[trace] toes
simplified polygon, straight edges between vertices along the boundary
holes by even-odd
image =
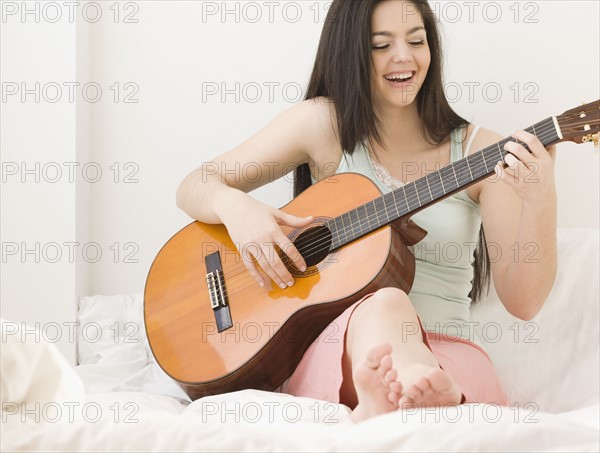
[[[414,384],[406,388],[404,392],[404,395],[413,400],[414,400],[423,396],[423,392],[420,387],[419,387]]]
[[[413,398],[409,395],[404,394],[406,395],[402,395],[398,402],[398,405],[400,409],[408,409],[413,408],[417,405],[416,404]]]
[[[447,374],[444,370],[436,369],[418,379],[417,382],[407,387],[402,394],[399,403],[401,408],[413,407],[416,404],[424,404],[426,407],[439,404],[444,405],[460,404],[460,391],[451,376]]]
[[[435,387],[432,384],[430,380],[427,376],[423,376],[414,384],[421,392],[422,393],[428,393],[434,390]]]
[[[390,369],[389,368],[385,374],[384,379],[384,381],[388,384],[390,384],[397,380],[398,375],[397,370],[393,368]]]
[[[384,357],[390,355],[392,351],[392,346],[388,343],[384,343],[371,348],[369,351],[366,358],[366,363],[369,368],[375,369],[379,368],[381,364]],[[391,366],[391,355],[390,357],[390,368]]]
[[[379,366],[377,370],[380,375],[384,378],[388,371],[392,370],[392,359],[390,355],[386,355],[381,358],[381,360]]]
[[[399,394],[394,392],[389,392],[388,395],[388,399],[391,404],[392,404],[394,409],[397,409],[398,407]]]
[[[399,398],[402,393],[402,384],[398,381],[392,381],[394,382],[390,382],[389,387],[390,392],[397,394],[396,400],[397,402]]]
[[[430,386],[434,389],[439,392],[445,393],[449,392],[453,389],[454,385],[452,380],[449,375],[440,369],[436,369],[429,373],[427,377]]]

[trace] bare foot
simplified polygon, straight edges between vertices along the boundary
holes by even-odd
[[[413,364],[412,368],[415,378],[410,385],[404,380],[405,386],[404,391],[399,401],[399,407],[402,409],[410,407],[424,407],[456,405],[460,404],[462,396],[460,389],[454,379],[444,370],[440,368],[433,368],[417,364]],[[411,370],[406,370],[410,373]]]
[[[350,416],[354,422],[359,422],[378,415],[393,411],[398,409],[398,402],[402,392],[402,384],[397,380],[397,372],[392,366],[392,360],[391,355],[392,347],[388,342],[374,347],[368,352],[367,357],[354,369],[353,378],[358,404]]]

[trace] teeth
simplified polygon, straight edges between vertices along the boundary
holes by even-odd
[[[405,80],[411,78],[413,74],[411,73],[413,72],[407,72],[409,73],[396,74],[389,76],[384,77],[386,78],[386,79],[391,81],[396,80]]]

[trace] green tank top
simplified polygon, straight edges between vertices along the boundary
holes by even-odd
[[[416,259],[416,267],[415,278],[409,296],[426,330],[464,338],[479,343],[473,334],[473,327],[469,325],[471,300],[468,295],[472,288],[474,252],[477,243],[481,220],[479,205],[463,190],[413,215],[412,221],[429,232],[423,240],[411,247]],[[376,162],[372,160],[364,143],[360,143],[352,154],[344,153],[336,173],[351,172],[359,173],[368,177],[379,187],[383,194],[387,193],[403,184],[389,175],[386,169]],[[451,134],[451,163],[463,158],[462,143],[462,129],[456,129]],[[464,154],[468,154],[471,143],[479,127],[472,132]]]

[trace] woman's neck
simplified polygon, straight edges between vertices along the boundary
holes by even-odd
[[[380,121],[380,132],[385,150],[416,150],[428,145],[427,141],[423,135],[422,122],[419,116],[415,103],[403,108],[390,108],[377,110],[377,114]]]

